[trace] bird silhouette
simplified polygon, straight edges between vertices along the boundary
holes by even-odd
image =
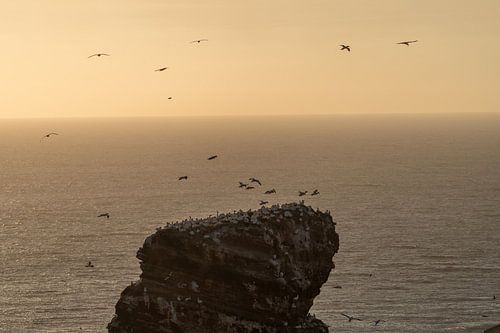
[[[165,70],[169,68],[170,67],[161,67],[163,68],[156,69],[155,72],[160,72]]]
[[[396,43],[397,44],[409,46],[411,43],[415,43],[419,41],[417,40],[413,40],[411,41],[404,41]]]
[[[311,196],[315,196],[320,194],[320,193],[316,188],[311,194]]]
[[[212,155],[214,156],[210,156],[208,159],[208,160],[212,160],[217,158],[219,156],[217,155]]]
[[[260,186],[262,185],[260,181],[261,180],[259,180],[255,178],[252,177],[248,179],[252,182],[258,183]]]
[[[383,322],[384,322],[386,321],[379,319],[378,319],[373,322],[375,327],[376,326],[380,323]]]
[[[256,188],[252,186],[248,186],[247,185],[246,190],[250,190]]]
[[[362,320],[353,316],[350,316],[346,314],[342,313],[341,314],[341,315],[349,319],[348,320],[350,323],[353,320],[362,321]]]
[[[49,137],[55,135],[59,135],[58,133],[52,132],[50,133],[49,133],[43,136],[42,137],[40,140],[41,141],[46,138],[51,138]]]
[[[109,54],[101,53],[98,53],[88,56],[88,58],[95,57],[95,56],[99,57],[104,56],[110,56]]]
[[[108,220],[110,218],[110,214],[108,213],[103,213],[97,216],[98,217],[106,217]]]
[[[166,99],[171,100],[172,100],[172,97],[170,96]]]
[[[264,195],[265,194],[271,194],[276,193],[276,191],[273,187],[273,189],[265,191]]]
[[[306,195],[308,192],[309,191],[299,191],[298,194],[299,192],[299,197],[302,196]]]
[[[187,180],[188,178],[188,176],[182,176],[177,179],[179,180]]]
[[[206,41],[208,41],[208,39],[197,39],[199,40],[194,40],[189,43],[200,43]]]
[[[267,204],[270,202],[261,200],[259,204],[262,206]]]
[[[248,184],[241,182],[239,182],[239,188],[243,188],[248,186]]]
[[[338,46],[341,46],[341,49],[339,50],[346,50],[350,52],[351,50],[349,45],[345,45],[342,44]]]
[[[85,266],[86,267],[94,267],[94,266],[91,262],[90,260]]]

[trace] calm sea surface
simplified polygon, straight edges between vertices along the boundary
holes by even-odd
[[[331,332],[478,332],[500,322],[500,114],[444,115],[342,115],[327,117],[172,118],[156,119],[0,120],[0,332],[77,332],[105,332],[121,291],[140,275],[139,264],[135,256],[145,237],[166,223],[189,216],[196,217],[237,209],[258,208],[258,199],[269,198],[272,203],[298,200],[297,191],[319,189],[321,196],[307,198],[305,203],[333,211],[341,241],[340,251],[334,258],[336,266],[311,311],[332,327]],[[263,183],[262,190],[240,191],[238,181],[258,177]],[[364,321],[347,323],[340,311],[360,317]],[[39,143],[40,137],[51,130],[61,134]],[[263,191],[275,187],[278,195],[264,196]],[[102,211],[112,214],[109,220],[96,218]],[[92,270],[84,267],[89,259],[96,265]],[[375,328],[371,322],[376,319],[386,320]],[[182,174],[190,177],[187,182],[176,181]],[[219,154],[218,160],[206,161],[211,154]]]

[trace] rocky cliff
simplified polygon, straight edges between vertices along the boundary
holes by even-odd
[[[163,332],[208,333],[218,332],[231,333],[328,332],[327,326],[307,313],[334,265],[332,259],[339,246],[339,239],[331,215],[301,204],[292,203],[246,212],[241,211],[204,219],[188,220],[168,225],[147,238],[136,255],[141,262],[142,273],[139,281],[129,286],[123,291],[117,304],[115,316],[107,326],[110,333],[158,333]]]

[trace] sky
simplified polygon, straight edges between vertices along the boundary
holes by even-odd
[[[442,112],[499,112],[500,77],[500,1],[496,0],[323,0],[15,0],[0,0],[0,73],[0,118],[51,117],[175,116],[319,114],[349,113]],[[414,39],[419,41],[409,47],[395,43]],[[352,52],[340,51],[339,44],[350,44]],[[96,52],[110,53],[110,57],[87,57]],[[207,43],[189,44],[190,40],[207,38]],[[162,72],[153,71],[165,65],[170,68]]]

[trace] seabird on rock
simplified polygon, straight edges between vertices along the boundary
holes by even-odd
[[[308,192],[309,191],[299,191],[298,194],[299,192],[299,197],[302,196],[306,195]]]
[[[110,214],[108,213],[103,213],[97,216],[98,217],[106,217],[108,220],[110,218]]]
[[[311,196],[315,196],[320,194],[320,193],[316,188],[311,194]]]

